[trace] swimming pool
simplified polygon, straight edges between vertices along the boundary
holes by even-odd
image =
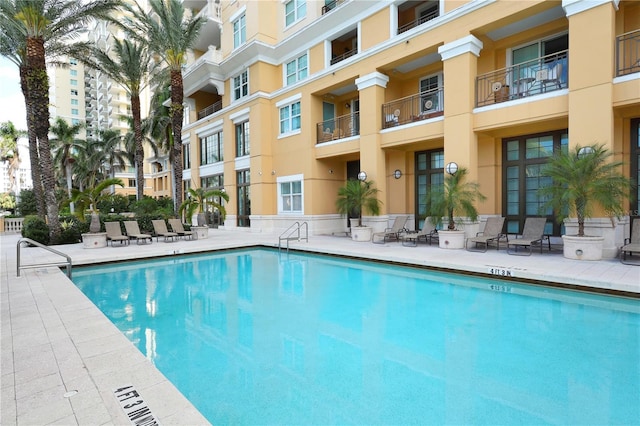
[[[595,295],[479,278],[363,262],[318,255],[282,254],[272,250],[258,249],[225,252],[85,268],[74,271],[74,282],[213,424],[638,424],[640,417],[640,303],[636,300]]]

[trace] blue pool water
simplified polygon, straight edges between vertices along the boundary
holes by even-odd
[[[636,300],[595,295],[464,276],[312,255],[282,254],[269,250],[244,250],[79,269],[73,281],[213,424],[492,424],[640,424],[640,303]]]

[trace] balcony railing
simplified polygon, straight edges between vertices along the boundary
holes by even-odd
[[[568,88],[568,50],[556,53],[541,57],[496,71],[478,76],[476,80],[476,106],[483,106],[537,95]]]
[[[434,19],[439,16],[439,9],[436,7],[434,10],[423,16],[409,23],[403,25],[398,28],[398,34],[401,34],[426,22]]]
[[[321,14],[323,15],[329,12],[334,9],[341,4],[347,1],[348,0],[334,0],[324,5],[321,10]]]
[[[640,29],[638,29],[618,36],[616,42],[616,76],[621,76],[633,73],[640,72]]]
[[[203,118],[213,114],[218,111],[222,110],[222,100],[219,100],[213,104],[197,112],[197,119],[199,120]]]
[[[383,129],[436,117],[443,115],[444,109],[444,103],[443,88],[439,88],[422,92],[418,94],[396,100],[382,105],[382,127]]]
[[[350,114],[345,115],[321,122],[317,124],[317,143],[321,143],[330,141],[354,136],[359,135],[359,129],[360,125],[359,120],[359,112],[355,112]]]
[[[330,62],[330,65],[332,65],[342,61],[348,58],[357,54],[358,53],[357,48],[348,51],[340,55],[338,55],[332,58]]]

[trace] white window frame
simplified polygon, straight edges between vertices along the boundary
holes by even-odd
[[[295,215],[304,214],[304,174],[293,175],[280,177],[277,177],[277,194],[278,214]],[[281,189],[282,184],[291,184],[295,182],[300,182],[300,193],[296,194],[292,193],[287,197],[292,200],[295,195],[300,195],[300,210],[290,210],[285,210],[283,195]],[[293,201],[290,206],[293,209]]]
[[[301,133],[301,117],[302,113],[301,108],[301,93],[282,100],[276,103],[276,107],[278,108],[278,121],[279,137],[283,137]],[[294,104],[300,104],[300,113],[298,114],[300,127],[293,129],[293,121],[294,117],[291,113]],[[283,132],[282,127],[283,120],[281,115],[284,109],[288,111],[288,115],[285,119],[288,123],[288,130]]]
[[[298,22],[306,16],[306,6],[307,8],[306,0],[292,0],[288,1],[284,1],[284,22],[285,28],[290,27]],[[288,16],[286,9],[288,5],[293,3],[294,7],[292,12],[293,14],[293,20],[289,23],[287,23],[287,17]],[[300,10],[302,9],[304,10],[301,13]]]
[[[438,93],[438,104],[430,109],[426,108],[426,106],[422,104],[422,99],[420,102],[420,112],[425,113],[439,111],[443,111],[444,107],[442,93]],[[422,93],[421,89],[423,81],[431,78],[436,77],[438,82],[437,87],[439,89],[443,87],[443,72],[436,72],[438,73],[431,74],[423,77],[419,79],[418,93]]]
[[[245,10],[242,10],[240,14],[236,18],[232,18],[232,30],[233,44],[233,48],[236,49],[240,47],[246,43],[246,15]]]
[[[283,67],[283,77],[284,85],[286,86],[294,84],[302,80],[307,78],[309,74],[309,55],[307,51],[294,59],[285,63]],[[295,69],[293,73],[289,74],[288,67],[290,64],[294,64]],[[300,68],[300,62],[303,57],[306,61],[306,65],[304,68]],[[289,82],[289,76],[293,76],[293,81]],[[304,75],[300,75],[302,71],[304,71]]]
[[[233,100],[236,101],[245,97],[249,96],[250,92],[249,83],[249,70],[245,68],[245,70],[234,76],[231,80],[232,92]],[[246,83],[242,83],[242,78],[246,73]],[[240,86],[236,87],[236,79],[239,79],[240,83]],[[237,96],[236,91],[237,88],[240,88],[240,96]],[[246,85],[246,94],[242,94],[243,90],[242,89]]]

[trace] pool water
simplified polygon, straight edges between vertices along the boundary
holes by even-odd
[[[492,424],[640,424],[640,301],[563,290],[315,255],[283,254],[263,248],[94,267],[74,270],[74,282],[194,405],[212,424]]]

